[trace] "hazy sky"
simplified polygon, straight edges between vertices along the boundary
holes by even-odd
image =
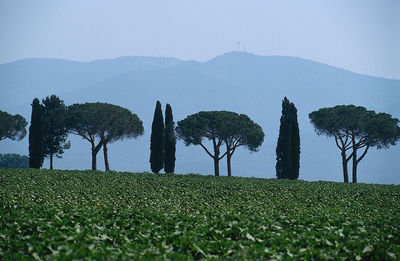
[[[239,49],[261,55],[284,55],[301,57],[351,70],[355,72],[384,77],[400,79],[400,0],[379,0],[287,1],[277,0],[273,1],[195,0],[144,0],[140,1],[128,0],[70,0],[66,1],[50,0],[0,0],[0,63],[31,57],[50,58],[64,58],[81,61],[134,55],[157,56],[171,56],[187,60],[197,60],[204,61],[226,52]]]

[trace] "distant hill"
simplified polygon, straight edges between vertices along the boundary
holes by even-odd
[[[0,98],[0,103],[4,106],[11,107],[17,109],[19,103],[30,101],[35,97],[40,97],[49,95],[53,93],[61,95],[73,91],[79,91],[96,83],[119,74],[134,70],[146,70],[159,69],[178,64],[183,61],[173,58],[146,57],[138,56],[136,57],[122,57],[114,59],[104,60],[100,60],[89,62],[80,62],[58,59],[27,59],[5,64],[0,64],[0,85],[4,94]],[[9,100],[10,95],[15,97]]]
[[[387,112],[400,119],[400,81],[361,75],[342,69],[300,58],[276,56],[261,56],[240,52],[230,52],[205,62],[183,61],[174,58],[124,57],[111,60],[104,60],[87,63],[50,59],[29,59],[0,65],[0,86],[6,95],[1,97],[1,110],[22,114],[30,120],[30,104],[34,96],[41,98],[55,93],[69,104],[88,101],[99,101],[113,103],[130,109],[144,121],[145,135],[134,141],[118,142],[110,146],[110,169],[136,171],[149,171],[149,138],[152,118],[156,100],[160,100],[164,109],[166,103],[171,103],[175,121],[181,120],[190,114],[203,110],[229,110],[247,114],[263,128],[266,135],[265,141],[259,152],[252,153],[240,148],[235,154],[232,161],[233,175],[263,177],[275,177],[275,150],[281,112],[281,101],[285,95],[298,107],[301,140],[301,159],[300,178],[307,180],[328,180],[341,181],[342,177],[339,152],[332,139],[317,136],[309,122],[308,113],[314,110],[339,104],[353,104],[363,106],[378,112]],[[386,150],[371,150],[360,164],[359,182],[392,183],[400,184],[400,162],[397,157],[400,153],[400,145]],[[186,147],[178,140],[176,173],[212,173],[212,161],[200,147]],[[72,137],[72,148],[65,153],[64,159],[55,161],[55,168],[85,169],[90,168],[90,145],[78,137]],[[27,152],[27,138],[20,143],[9,141],[0,143],[0,152],[13,152],[23,154]],[[226,175],[225,160],[221,162],[221,174]],[[104,167],[99,153],[99,170]]]

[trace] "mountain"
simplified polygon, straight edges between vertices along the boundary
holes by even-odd
[[[0,64],[0,84],[3,94],[0,98],[0,102],[3,106],[18,110],[20,104],[24,103],[29,105],[34,97],[42,97],[56,93],[59,95],[73,91],[79,91],[98,82],[122,73],[134,70],[146,70],[159,69],[178,64],[183,61],[175,58],[143,57],[139,56],[137,57],[122,57],[115,59],[103,60],[99,60],[91,62],[80,62],[57,59],[27,59],[5,64]],[[8,98],[13,96],[13,99]]]
[[[308,115],[311,111],[340,104],[353,104],[377,111],[389,113],[400,119],[400,81],[358,74],[342,69],[300,58],[276,56],[262,56],[241,52],[230,52],[205,62],[183,61],[172,58],[128,57],[87,63],[48,59],[31,59],[0,65],[0,85],[7,95],[1,98],[1,110],[24,115],[29,121],[30,115],[30,104],[34,95],[41,98],[54,93],[61,97],[68,104],[90,101],[108,102],[125,107],[137,114],[144,121],[145,135],[136,140],[119,142],[109,145],[111,170],[149,171],[149,139],[153,114],[156,100],[160,100],[164,109],[166,103],[171,103],[175,121],[181,120],[190,114],[203,110],[229,110],[246,114],[263,128],[266,137],[263,145],[258,153],[251,153],[242,148],[235,152],[232,161],[233,175],[271,178],[275,177],[275,150],[281,113],[281,101],[285,95],[297,106],[301,139],[301,157],[300,178],[307,180],[323,180],[342,181],[340,155],[333,139],[317,135],[309,121]],[[400,162],[397,158],[400,153],[400,144],[387,150],[370,150],[359,166],[359,181],[371,183],[391,183],[400,184]],[[178,140],[176,169],[177,173],[194,173],[213,174],[212,161],[200,147],[186,147]],[[75,168],[86,169],[90,167],[90,145],[80,138],[71,136],[72,147],[64,155],[64,159],[55,161],[56,168]],[[21,142],[3,141],[0,148],[0,152],[13,152],[27,154],[27,138]],[[221,174],[226,174],[225,160],[221,160]],[[99,169],[103,168],[102,156],[99,152]]]

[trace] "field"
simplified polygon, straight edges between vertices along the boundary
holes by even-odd
[[[83,260],[178,259],[266,259],[289,260],[302,259],[394,260],[400,260],[400,186],[360,184],[347,184],[328,182],[287,181],[268,179],[218,177],[195,175],[164,175],[82,171],[58,171],[23,169],[0,169],[0,260],[64,260],[79,259]]]

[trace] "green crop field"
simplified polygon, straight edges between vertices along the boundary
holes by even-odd
[[[328,260],[400,260],[400,186],[360,184],[346,184],[330,182],[285,181],[281,180],[191,175],[164,175],[82,171],[58,171],[23,169],[0,169],[0,260],[92,260],[179,259],[263,259],[290,260],[301,259]]]

